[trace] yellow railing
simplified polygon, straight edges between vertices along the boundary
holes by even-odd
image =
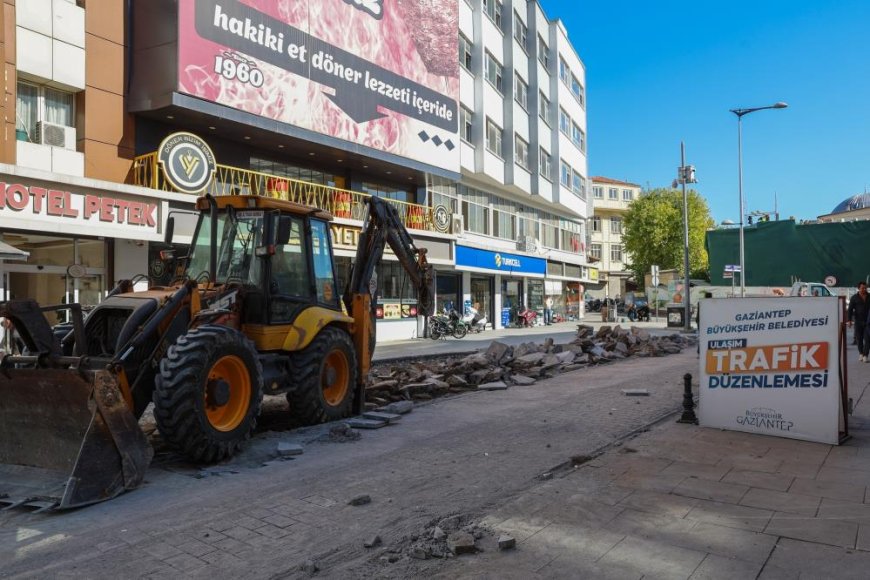
[[[213,195],[257,195],[268,196],[326,210],[338,218],[362,220],[365,205],[364,200],[370,196],[364,193],[287,178],[259,172],[217,164],[215,176],[207,191]],[[130,175],[134,185],[165,191],[174,191],[160,170],[156,152],[136,157]],[[410,229],[430,231],[439,231],[435,226],[433,209],[426,206],[394,200],[385,200],[397,209],[403,224]]]

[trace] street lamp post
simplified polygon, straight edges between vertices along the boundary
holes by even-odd
[[[762,110],[771,109],[783,109],[789,106],[783,102],[778,102],[773,105],[761,107],[732,109],[729,111],[736,115],[738,120],[738,176],[739,198],[739,249],[740,271],[740,287],[741,297],[745,297],[745,283],[746,275],[745,258],[744,235],[744,220],[745,222],[742,170],[742,117],[750,113]]]
[[[689,247],[689,222],[688,199],[686,187],[687,183],[696,183],[695,172],[694,166],[687,166],[685,156],[685,145],[681,140],[681,165],[678,169],[678,178],[676,182],[682,184],[683,210],[683,239],[684,261],[684,331],[689,332],[691,328],[690,272]]]

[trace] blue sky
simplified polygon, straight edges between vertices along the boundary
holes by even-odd
[[[870,0],[767,0],[697,1],[683,0],[625,1],[539,0],[550,18],[561,18],[587,70],[589,174],[624,179],[648,187],[669,187],[680,161],[680,140],[686,141],[687,162],[696,166],[699,192],[707,199],[715,220],[738,220],[736,118],[728,109],[788,102],[789,109],[753,112],[743,118],[744,191],[748,210],[772,210],[776,193],[781,218],[809,219],[828,212],[849,195],[870,190]]]

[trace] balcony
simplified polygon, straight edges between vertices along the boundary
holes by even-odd
[[[339,219],[363,221],[366,200],[370,195],[363,193],[224,165],[217,165],[215,176],[205,193],[215,196],[226,195],[260,195],[289,201],[326,210]],[[165,178],[158,162],[157,152],[135,157],[131,175],[132,184],[157,190],[170,192],[175,191]],[[435,224],[433,208],[421,205],[386,199],[388,203],[396,208],[404,226],[409,229],[444,234]]]

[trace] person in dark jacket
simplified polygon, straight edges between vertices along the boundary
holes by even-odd
[[[858,282],[858,292],[852,296],[849,303],[847,316],[849,325],[854,325],[854,335],[857,340],[859,355],[859,362],[867,362],[868,350],[868,346],[870,346],[870,337],[865,336],[868,314],[870,314],[870,298],[868,298],[866,282]]]

